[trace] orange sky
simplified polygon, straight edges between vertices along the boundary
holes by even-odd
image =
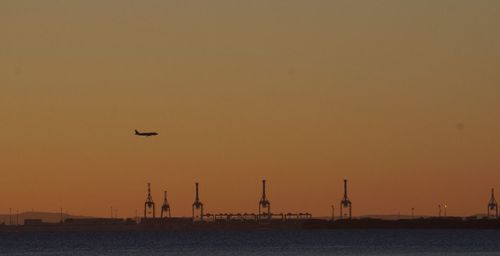
[[[144,203],[147,181],[152,182],[155,202],[161,205],[163,189],[168,189],[173,215],[189,215],[196,181],[200,181],[201,199],[208,212],[255,212],[260,195],[260,180],[265,177],[269,182],[268,194],[274,212],[310,212],[317,216],[329,215],[332,202],[338,205],[342,195],[342,180],[348,177],[354,214],[408,214],[413,206],[416,214],[437,214],[437,204],[446,202],[451,215],[466,215],[485,212],[491,186],[500,187],[500,2],[456,0],[440,1],[333,1],[329,0],[247,1],[222,0],[206,1],[168,0],[46,1],[2,0],[0,7],[0,213],[10,209],[56,211],[62,206],[68,213],[101,216],[108,216],[110,205],[117,209],[120,216],[132,216]],[[159,137],[145,138],[133,136],[133,129],[160,132]]]

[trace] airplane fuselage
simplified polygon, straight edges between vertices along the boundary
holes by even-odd
[[[135,131],[135,135],[140,136],[144,136],[148,137],[151,136],[155,136],[160,135],[156,132],[140,132],[136,130]]]

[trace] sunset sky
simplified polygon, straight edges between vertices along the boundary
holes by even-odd
[[[189,216],[194,196],[194,182],[200,182],[201,198],[207,212],[256,212],[263,178],[268,180],[268,195],[274,212],[310,212],[316,216],[329,216],[331,204],[339,205],[343,192],[342,179],[349,178],[353,214],[409,214],[413,206],[416,214],[436,215],[438,203],[448,203],[448,215],[468,215],[485,212],[491,188],[496,187],[500,198],[500,1],[438,0],[393,1],[273,0],[148,0],[74,0],[1,0],[0,8],[0,214],[10,210],[58,211],[60,207],[71,214],[108,216],[110,206],[118,210],[119,217],[134,216],[136,208],[140,213],[146,196],[146,183],[151,182],[157,209],[162,204],[163,190],[168,190],[173,216]],[[159,132],[160,136],[148,138],[133,136],[134,129]]]

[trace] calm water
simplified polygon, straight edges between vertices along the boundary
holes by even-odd
[[[198,231],[156,232],[71,232],[39,233],[0,233],[0,255],[164,255],[323,255],[500,255],[500,231],[474,230],[367,230],[311,230],[289,231]]]

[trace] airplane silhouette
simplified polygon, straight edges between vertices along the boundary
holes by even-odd
[[[137,130],[135,130],[135,135],[140,136],[147,136],[145,137],[160,135],[156,132],[140,132]]]

